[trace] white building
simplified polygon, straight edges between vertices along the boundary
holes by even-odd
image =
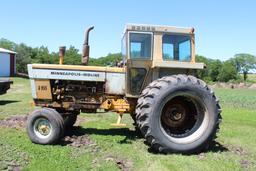
[[[0,48],[0,77],[7,77],[14,76],[16,72],[16,52],[11,51],[6,49]]]

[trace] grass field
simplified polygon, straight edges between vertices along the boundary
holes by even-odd
[[[256,83],[256,74],[248,74],[248,81]]]
[[[6,124],[8,118],[19,115],[23,116],[28,114],[33,108],[31,105],[30,85],[28,80],[19,78],[14,78],[14,83],[9,91],[6,95],[0,96],[0,170],[10,169],[37,170],[123,170],[150,170],[154,171],[163,170],[194,170],[198,171],[213,170],[256,170],[256,90],[215,89],[223,110],[222,114],[223,120],[216,144],[207,152],[196,155],[189,155],[171,154],[167,155],[151,153],[148,148],[144,143],[144,139],[137,136],[132,125],[132,121],[128,115],[124,116],[124,121],[128,125],[123,128],[115,128],[110,126],[116,119],[116,115],[112,113],[86,114],[81,114],[79,120],[81,125],[68,133],[71,138],[70,142],[65,139],[61,141],[59,145],[50,145],[44,146],[31,143],[27,136],[23,125],[19,125],[17,120],[12,120],[11,125]],[[85,144],[77,145],[72,142],[72,138],[79,138]]]

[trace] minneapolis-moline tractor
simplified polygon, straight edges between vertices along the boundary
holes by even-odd
[[[82,54],[82,63],[85,65],[63,65],[65,51],[65,47],[60,47],[60,61],[58,65],[54,64],[28,64],[29,77],[31,81],[32,93],[35,105],[43,107],[34,111],[29,115],[27,125],[27,132],[32,142],[39,144],[52,144],[57,142],[63,135],[66,128],[70,127],[76,122],[77,116],[82,112],[87,112],[95,113],[99,109],[116,112],[118,115],[117,123],[113,126],[124,126],[121,122],[122,116],[126,113],[130,114],[136,126],[145,138],[150,147],[156,151],[166,153],[197,153],[208,148],[215,138],[218,130],[221,119],[221,110],[218,101],[211,88],[207,86],[205,82],[196,78],[196,70],[203,69],[205,64],[195,62],[195,41],[193,28],[182,28],[167,26],[128,24],[125,29],[122,40],[122,60],[114,67],[109,67],[87,66],[89,59],[89,43],[88,45],[89,33],[94,27],[89,28],[85,33],[85,39]]]

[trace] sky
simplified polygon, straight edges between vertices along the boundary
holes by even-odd
[[[195,27],[196,43],[196,53],[210,58],[224,60],[234,56],[236,53],[248,53],[256,55],[256,15],[255,11],[256,5],[256,0],[214,0],[210,1],[202,0],[128,0],[124,1],[118,0],[92,0],[88,1],[84,0],[46,0],[42,1],[36,0],[5,0],[1,1],[0,16],[0,38],[4,38],[19,43],[24,43],[31,47],[47,46],[50,51],[58,51],[59,46],[63,45],[69,47],[71,44],[81,51],[84,37],[84,30],[88,27],[93,25],[95,28],[90,35],[90,57],[97,57],[105,56],[109,53],[121,52],[121,38],[126,23],[135,23],[191,27]]]

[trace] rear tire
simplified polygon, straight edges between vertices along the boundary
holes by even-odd
[[[216,132],[219,128],[219,124],[221,120],[221,116],[220,114],[221,110],[217,99],[212,90],[202,81],[192,76],[182,75],[175,75],[162,78],[154,81],[145,88],[138,100],[136,108],[136,119],[139,127],[147,142],[154,151],[166,153],[172,152],[183,153],[197,153],[208,148],[210,144],[216,136]]]
[[[38,109],[32,112],[29,116],[27,122],[27,132],[29,137],[33,143],[40,144],[53,144],[57,142],[63,135],[64,131],[64,124],[63,119],[59,113],[56,110],[47,108],[42,108],[44,109]]]

